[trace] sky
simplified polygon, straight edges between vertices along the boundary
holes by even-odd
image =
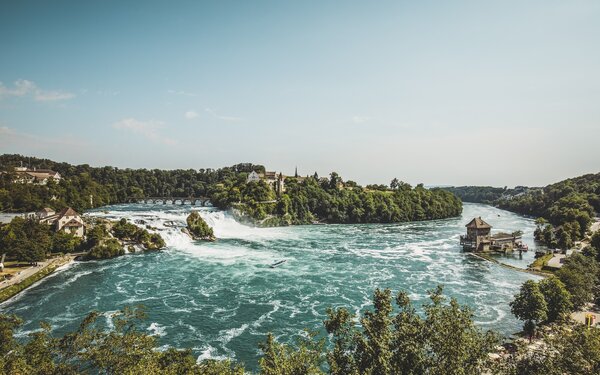
[[[216,168],[249,161],[283,173],[317,174],[324,176],[332,171],[362,184],[387,183],[394,177],[413,184],[446,185],[539,186],[600,169],[600,1],[305,1],[20,1],[0,2],[0,153],[16,153],[78,164],[140,168]]]

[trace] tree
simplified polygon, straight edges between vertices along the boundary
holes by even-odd
[[[571,329],[560,328],[557,330],[553,330],[552,334],[543,337],[544,350],[532,350],[523,346],[519,347],[517,352],[504,361],[498,363],[493,373],[509,375],[560,375],[564,374],[577,375],[600,374],[600,329],[589,329],[582,325],[577,325]]]
[[[209,360],[198,362],[190,350],[180,350],[176,349],[158,350],[158,342],[156,337],[149,335],[138,326],[145,317],[142,307],[127,308],[110,316],[113,328],[107,329],[96,321],[103,315],[97,312],[92,312],[83,320],[78,329],[59,338],[52,337],[49,324],[41,323],[42,329],[31,334],[28,342],[22,343],[14,339],[14,331],[22,324],[19,318],[0,314],[0,374],[71,375],[92,373],[107,374],[164,374],[168,375],[185,374],[214,375],[243,375],[244,371],[241,365],[237,365],[228,360],[221,361]]]
[[[52,234],[48,225],[39,223],[35,220],[31,219],[25,219],[21,217],[16,217],[8,224],[0,229],[0,253],[7,253],[8,256],[12,256],[16,258],[20,261],[25,261],[31,263],[44,260],[46,256],[46,253],[50,251],[52,242]]]
[[[557,245],[560,249],[565,250],[570,249],[573,245],[573,241],[572,241],[570,233],[566,231],[564,227],[560,227],[556,232],[556,237]]]
[[[323,361],[322,354],[324,341],[322,340],[315,342],[313,339],[316,334],[307,332],[307,336],[303,339],[299,340],[296,347],[291,347],[287,345],[278,343],[270,332],[265,343],[260,344],[260,348],[263,354],[259,361],[260,373],[264,375],[282,375],[323,374],[320,368]]]
[[[328,352],[327,359],[332,374],[453,374],[469,374],[481,372],[488,354],[498,342],[498,337],[494,333],[481,331],[472,320],[472,312],[469,308],[460,306],[454,298],[448,303],[442,294],[442,287],[430,292],[431,303],[425,305],[425,318],[421,317],[411,305],[408,296],[402,292],[397,295],[398,312],[394,317],[390,290],[376,290],[374,296],[374,310],[365,312],[360,321],[362,329],[357,326],[354,316],[345,307],[327,311],[328,317],[324,325],[333,340],[333,349]]]
[[[599,253],[600,251],[600,230],[595,232],[592,234],[591,239],[590,245],[595,248]]]
[[[82,239],[78,237],[73,234],[62,231],[59,231],[52,236],[52,247],[51,252],[55,253],[59,252],[68,253],[76,251],[79,246],[81,245]]]
[[[514,300],[510,302],[511,312],[520,320],[525,321],[524,328],[524,332],[529,335],[530,341],[534,334],[538,323],[547,319],[547,305],[544,296],[541,292],[537,283],[532,280],[528,280],[522,285],[518,294],[514,296]]]
[[[400,183],[398,179],[394,177],[390,183],[390,188],[394,190],[398,189],[398,188],[400,185]]]
[[[539,288],[544,297],[547,307],[547,322],[553,322],[562,320],[568,317],[568,314],[573,310],[573,305],[571,302],[571,296],[562,282],[558,278],[553,276],[545,279],[539,282]]]
[[[598,273],[599,269],[597,261],[592,257],[585,256],[578,253],[574,253],[566,259],[562,268],[556,272],[556,276],[563,282],[566,288],[571,295],[571,300],[574,309],[579,309],[589,302],[593,301],[594,298],[595,288],[598,283]]]
[[[215,240],[213,229],[207,224],[197,211],[192,211],[188,216],[186,220],[187,224],[187,229],[192,236],[197,239],[213,241]]]

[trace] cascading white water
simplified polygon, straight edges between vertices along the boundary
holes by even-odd
[[[247,262],[270,263],[277,255],[267,251],[253,250],[247,246],[241,245],[238,241],[263,243],[267,241],[290,237],[289,233],[276,228],[260,228],[244,225],[235,220],[228,212],[207,208],[176,207],[168,210],[152,209],[145,211],[140,211],[138,206],[132,206],[131,210],[106,213],[102,212],[93,212],[92,216],[116,220],[124,218],[137,225],[144,228],[149,227],[157,230],[149,229],[158,233],[163,237],[169,249],[177,251],[184,251],[198,257],[208,260],[217,261],[223,263],[232,263],[243,260]],[[214,230],[217,242],[213,243],[194,241],[181,230],[186,226],[186,219],[192,210],[197,210],[210,227]]]
[[[428,301],[427,290],[438,284],[445,285],[444,293],[473,308],[477,325],[510,334],[523,326],[510,313],[509,303],[522,283],[535,276],[500,267],[461,252],[457,237],[464,232],[464,224],[476,216],[486,217],[494,227],[504,231],[524,230],[524,240],[533,245],[534,220],[482,205],[465,203],[463,217],[438,221],[395,224],[297,226],[281,228],[256,228],[240,224],[229,214],[212,208],[168,205],[122,205],[104,208],[89,214],[114,220],[124,218],[142,227],[150,226],[163,236],[169,246],[164,251],[91,262],[79,262],[45,279],[39,284],[0,306],[4,313],[20,315],[26,321],[20,333],[23,337],[39,328],[39,321],[49,321],[58,336],[77,329],[79,323],[91,310],[116,311],[124,306],[142,304],[148,308],[149,320],[143,328],[158,336],[161,344],[182,348],[189,347],[200,358],[234,358],[248,364],[251,371],[257,371],[257,347],[269,331],[290,344],[306,329],[322,330],[327,307],[345,306],[356,313],[372,304],[373,290],[378,287],[407,290],[416,307]],[[218,238],[216,242],[193,241],[181,231],[187,216],[195,208],[212,227]],[[534,254],[530,251],[522,256],[503,257],[503,261],[522,268],[532,262]],[[285,264],[273,269],[268,266],[280,259],[288,260]]]

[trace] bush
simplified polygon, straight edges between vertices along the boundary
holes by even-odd
[[[213,230],[204,220],[197,211],[192,211],[186,220],[187,224],[187,229],[193,238],[197,239],[214,241],[215,239]]]

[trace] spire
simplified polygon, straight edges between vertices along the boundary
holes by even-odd
[[[295,176],[296,178],[300,176],[298,176],[297,166],[296,165],[295,172]]]

